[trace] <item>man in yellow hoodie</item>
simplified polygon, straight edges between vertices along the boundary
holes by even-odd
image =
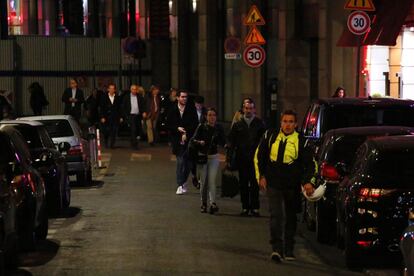
[[[296,215],[301,209],[301,185],[309,196],[314,192],[314,185],[315,164],[313,161],[312,153],[308,151],[304,145],[304,140],[296,130],[297,124],[297,114],[291,110],[287,110],[282,113],[281,120],[281,127],[279,132],[270,129],[264,134],[256,151],[254,160],[255,164],[255,170],[260,189],[265,190],[269,200],[271,245],[273,250],[271,255],[271,259],[276,262],[281,262],[283,258],[288,261],[294,260],[294,236],[296,232],[297,224],[297,219]]]

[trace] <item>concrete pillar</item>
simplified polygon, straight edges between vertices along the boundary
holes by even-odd
[[[28,9],[28,33],[31,34],[37,35],[38,33],[38,1],[36,0],[29,0],[28,3],[29,4]]]
[[[45,28],[44,33],[46,35],[56,35],[57,25],[58,24],[57,19],[57,1],[53,0],[44,0],[43,3],[43,8],[44,28]]]
[[[8,30],[7,11],[7,0],[0,0],[0,39],[7,39],[8,37]]]
[[[197,8],[199,25],[198,50],[198,93],[206,98],[205,106],[212,106],[217,108],[219,102],[218,95],[218,81],[219,75],[218,64],[218,60],[224,57],[218,57],[218,51],[219,45],[217,45],[218,37],[217,15],[218,7],[217,5],[218,1],[211,2],[203,1],[199,1]]]

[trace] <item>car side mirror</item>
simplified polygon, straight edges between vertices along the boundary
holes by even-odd
[[[342,162],[339,162],[335,164],[335,169],[336,167],[337,171],[342,177],[348,174],[349,172],[348,168],[346,164]]]
[[[58,148],[61,153],[63,152],[67,152],[71,147],[71,145],[67,142],[61,142],[60,144],[59,142]]]

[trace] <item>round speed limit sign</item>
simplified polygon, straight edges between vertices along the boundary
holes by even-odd
[[[246,47],[243,53],[243,58],[245,63],[249,66],[255,68],[259,67],[264,63],[266,56],[266,54],[264,50],[261,46],[252,44],[247,47]]]
[[[347,23],[348,27],[349,30],[353,33],[357,35],[361,35],[367,32],[368,31],[371,24],[371,22],[370,18],[366,12],[360,11],[353,11],[348,17]]]

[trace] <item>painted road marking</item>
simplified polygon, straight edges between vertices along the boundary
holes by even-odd
[[[152,154],[146,154],[136,153],[132,153],[130,159],[130,161],[151,161],[152,159]]]

